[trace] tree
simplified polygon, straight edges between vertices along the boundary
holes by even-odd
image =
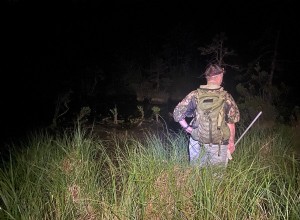
[[[278,31],[277,34],[275,41],[273,57],[271,64],[270,74],[269,75],[267,84],[269,89],[268,92],[268,101],[271,102],[273,98],[272,95],[272,91],[273,83],[274,73],[276,68],[278,52],[278,47],[280,36],[280,31]]]
[[[225,62],[225,58],[229,57],[230,56],[235,56],[236,54],[234,50],[231,50],[226,47],[225,46],[225,42],[227,39],[226,35],[223,31],[222,33],[218,34],[213,38],[212,43],[204,47],[200,47],[197,49],[201,51],[201,55],[208,55],[209,57],[209,63],[215,63],[223,67],[228,66],[232,68],[238,68],[238,66],[237,65],[229,64]]]

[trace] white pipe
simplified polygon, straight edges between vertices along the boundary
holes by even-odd
[[[260,111],[253,121],[251,123],[239,138],[235,143],[235,147],[237,145],[242,138],[250,128],[255,122],[262,113],[262,111]],[[232,160],[232,158],[231,154],[229,150],[227,150],[227,156],[229,160]]]

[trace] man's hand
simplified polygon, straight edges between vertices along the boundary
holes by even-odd
[[[189,126],[185,131],[190,134],[192,133],[193,129],[193,128]]]
[[[179,121],[180,125],[181,125],[183,130],[186,131],[186,132],[191,134],[193,129],[193,128],[189,126],[189,124],[185,121],[187,120],[183,119]]]
[[[229,141],[228,146],[228,150],[229,150],[231,154],[235,151],[235,146],[234,141]]]

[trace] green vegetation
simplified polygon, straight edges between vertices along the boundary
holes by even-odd
[[[118,111],[116,106],[112,109],[110,109],[110,111],[113,115],[113,116],[114,120],[113,118],[114,124],[118,124]]]
[[[164,134],[146,133],[142,140],[127,136],[114,134],[107,140],[97,138],[86,130],[78,127],[73,132],[64,134],[60,136],[52,136],[45,132],[32,135],[27,143],[23,143],[21,150],[12,150],[9,161],[3,161],[3,165],[0,171],[0,219],[136,219],[260,219],[297,219],[300,215],[300,188],[299,163],[294,156],[291,139],[292,131],[285,126],[274,130],[267,129],[261,130],[252,129],[240,142],[226,170],[220,170],[216,168],[201,169],[189,166],[186,147],[187,143],[187,135],[170,133]]]
[[[160,108],[157,106],[153,106],[152,109],[153,113],[155,116],[156,122],[160,121],[159,120],[159,118],[158,120],[159,116]]]

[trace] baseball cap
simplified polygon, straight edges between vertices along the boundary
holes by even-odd
[[[218,75],[225,72],[224,70],[225,69],[216,64],[212,64],[210,65],[209,65],[207,69],[206,69],[204,74],[205,74],[206,77],[210,77]]]

